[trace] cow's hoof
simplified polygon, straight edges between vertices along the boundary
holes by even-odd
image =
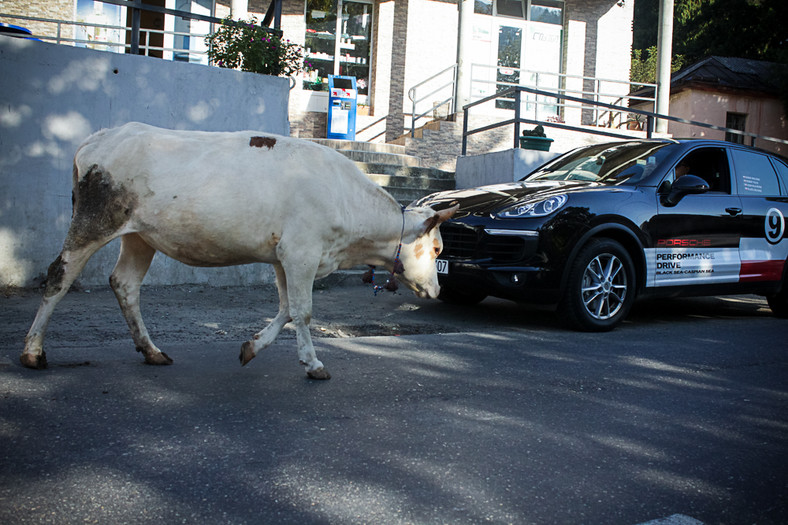
[[[307,375],[310,379],[321,380],[327,380],[331,378],[330,373],[324,368],[322,367],[314,370],[307,371]]]
[[[171,365],[174,361],[163,352],[157,352],[159,353],[147,354],[145,356],[145,363],[151,365]]]
[[[24,353],[20,355],[20,361],[22,365],[28,368],[35,369],[45,369],[48,365],[45,352],[42,351],[42,353],[37,355],[36,354]]]
[[[243,367],[256,356],[253,343],[251,341],[247,341],[242,344],[241,351],[239,357],[240,362]]]

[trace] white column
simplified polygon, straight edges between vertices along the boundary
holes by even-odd
[[[471,62],[469,59],[469,50],[473,36],[472,21],[474,10],[474,0],[460,0],[458,7],[459,12],[457,54],[457,71],[455,91],[455,105],[454,112],[458,113],[462,111],[462,107],[470,102],[471,66]]]
[[[669,115],[670,91],[672,47],[673,26],[674,0],[661,0],[659,14],[657,76],[656,113]],[[668,133],[668,121],[659,118],[656,123],[656,132],[661,133]]]
[[[235,20],[244,20],[248,18],[248,0],[231,0],[231,17]]]

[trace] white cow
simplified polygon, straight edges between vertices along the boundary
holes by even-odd
[[[279,296],[279,312],[269,325],[242,346],[240,358],[243,366],[273,341],[288,321],[296,326],[299,359],[311,378],[327,380],[330,376],[316,356],[308,328],[311,318],[313,281],[338,269],[362,264],[379,265],[393,272],[400,243],[401,280],[421,297],[437,297],[439,289],[434,261],[442,246],[438,225],[449,218],[457,208],[437,212],[429,208],[402,208],[390,195],[360,172],[352,162],[333,150],[308,141],[257,132],[203,132],[166,130],[131,122],[119,128],[104,130],[89,137],[76,151],[73,176],[74,214],[62,251],[49,268],[43,300],[27,336],[20,362],[30,368],[44,368],[47,364],[42,342],[52,312],[91,256],[112,239],[121,237],[121,249],[110,281],[137,348],[149,364],[169,364],[173,361],[154,345],[141,318],[139,304],[140,285],[157,250],[188,265],[212,267],[264,262],[274,265]]]

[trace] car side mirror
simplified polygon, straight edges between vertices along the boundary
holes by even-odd
[[[661,195],[661,201],[664,206],[675,206],[684,196],[692,194],[702,194],[709,191],[709,184],[703,179],[694,175],[687,174],[676,179]]]

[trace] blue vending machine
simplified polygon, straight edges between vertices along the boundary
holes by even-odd
[[[356,78],[349,76],[340,76],[328,75],[329,95],[327,126],[327,138],[334,139],[355,140],[356,127],[357,99]]]

